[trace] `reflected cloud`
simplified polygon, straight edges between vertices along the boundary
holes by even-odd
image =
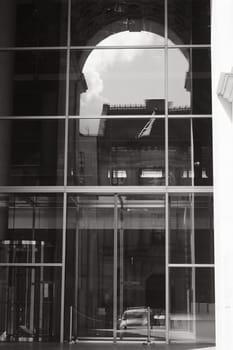
[[[144,55],[144,50],[141,50],[134,48],[128,49],[119,49],[93,50],[87,59],[83,69],[84,74],[87,82],[88,88],[87,92],[81,96],[81,108],[80,115],[100,115],[102,110],[103,103],[112,103],[108,98],[103,96],[104,83],[103,78],[104,74],[109,70],[113,70],[115,64],[120,64],[131,63],[138,57]],[[112,35],[100,42],[97,46],[120,46],[129,45],[133,46],[158,44],[158,39],[163,43],[163,38],[155,34],[147,32],[130,32],[123,32]],[[132,103],[131,97],[129,97],[128,103]]]
[[[86,92],[81,94],[80,103],[80,116],[99,117],[102,113],[103,104],[116,105],[121,105],[144,104],[145,99],[165,99],[165,62],[164,49],[151,49],[151,45],[163,44],[164,39],[156,34],[144,31],[140,32],[133,32],[125,31],[110,36],[99,43],[96,47],[104,47],[92,50],[85,63],[83,71],[88,88]],[[169,51],[169,102],[171,106],[178,107],[183,107],[190,106],[190,92],[186,87],[186,77],[189,70],[189,63],[183,52],[180,49]],[[150,48],[144,49],[138,49],[137,46],[150,46]],[[122,49],[126,44],[128,49]],[[118,49],[113,47],[122,47]]]

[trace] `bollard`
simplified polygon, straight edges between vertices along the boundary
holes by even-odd
[[[151,329],[150,316],[151,310],[150,312],[150,307],[147,307],[147,341],[142,343],[144,345],[150,346],[151,344]]]
[[[73,342],[72,335],[73,319],[73,308],[74,307],[70,306],[70,321],[69,336],[69,344],[72,344]]]
[[[148,307],[147,310],[147,344],[150,345],[151,341],[151,331],[150,316],[150,307]]]

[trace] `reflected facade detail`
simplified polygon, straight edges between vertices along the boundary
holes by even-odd
[[[213,194],[210,17],[210,0],[48,0],[0,1],[0,249],[0,342],[31,342],[95,340],[120,342],[182,342],[215,343]]]

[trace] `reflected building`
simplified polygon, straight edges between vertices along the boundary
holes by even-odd
[[[215,254],[220,252],[214,243],[221,235],[214,236],[214,197],[213,182],[223,175],[217,171],[213,177],[213,158],[218,157],[212,135],[216,135],[216,124],[212,123],[212,97],[210,21],[211,9],[209,0],[127,0],[123,1],[109,0],[9,0],[0,2],[0,282],[0,342],[26,342],[110,340],[114,342],[134,341],[171,342],[215,344],[215,329],[220,332],[215,318]]]

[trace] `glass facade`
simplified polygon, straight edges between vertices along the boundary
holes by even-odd
[[[48,341],[95,340],[173,342],[171,341],[215,343],[213,190],[211,92],[210,0],[124,0],[65,0],[31,1],[10,0],[0,3],[0,266],[0,341]]]

